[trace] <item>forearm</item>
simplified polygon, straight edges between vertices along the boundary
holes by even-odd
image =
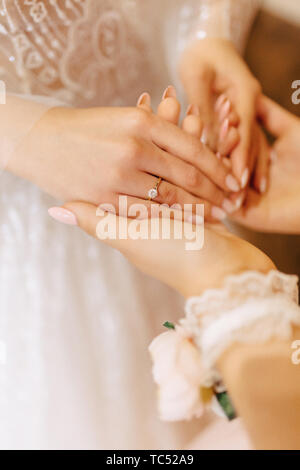
[[[300,338],[300,327],[295,327],[293,331],[293,337],[287,341],[273,340],[265,344],[257,345],[249,345],[241,344],[232,346],[220,359],[218,365],[238,413],[241,417],[255,448],[260,449],[300,449],[299,437],[300,433],[300,376],[298,367],[292,361],[292,341]]]

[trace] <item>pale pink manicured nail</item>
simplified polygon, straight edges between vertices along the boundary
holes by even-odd
[[[222,105],[226,99],[226,95],[225,94],[221,94],[216,101],[215,106],[215,110],[216,112],[219,111]]]
[[[185,221],[192,224],[199,225],[203,225],[204,221],[203,217],[199,215],[189,214],[187,214],[185,218]]]
[[[206,145],[208,141],[208,132],[206,127],[204,127],[202,131],[201,137],[200,140],[204,145]]]
[[[267,185],[267,181],[265,177],[263,177],[260,182],[260,187],[259,185],[260,191],[260,193],[263,194],[266,192]]]
[[[235,204],[235,210],[236,210],[240,209],[244,201],[245,197],[244,193],[243,195],[242,195],[236,199]]]
[[[142,93],[137,102],[137,106],[143,105],[147,105],[151,106],[151,98],[149,94],[150,93],[144,92],[146,93]]]
[[[200,116],[200,110],[198,106],[193,104],[190,104],[187,109],[186,113],[187,117],[189,115],[193,115]]]
[[[216,206],[213,206],[211,210],[211,213],[212,217],[218,220],[224,220],[227,216],[226,212],[220,208]]]
[[[171,85],[172,86],[168,86],[165,90],[163,94],[162,100],[163,99],[167,99],[165,98],[171,97],[176,98],[177,96],[175,87]]]
[[[273,164],[276,160],[277,158],[277,155],[274,149],[273,148],[270,152],[270,160]]]
[[[220,140],[223,141],[227,135],[229,128],[229,122],[228,118],[226,118],[223,123],[220,130]]]
[[[226,177],[226,184],[229,190],[234,192],[238,192],[240,190],[240,186],[237,180],[233,175],[229,174]]]
[[[221,159],[221,153],[220,152],[216,152],[216,157],[219,159]]]
[[[246,168],[243,173],[241,179],[241,187],[244,188],[245,188],[248,182],[249,176],[249,170],[250,169]]]
[[[227,99],[220,110],[219,115],[219,121],[221,122],[228,116],[231,106],[231,104],[229,100]]]
[[[234,205],[229,199],[225,198],[222,204],[223,209],[228,213],[231,213],[235,211],[236,209],[235,203]]]
[[[48,209],[48,213],[51,217],[60,222],[69,225],[77,225],[77,220],[75,215],[70,211],[66,209],[59,207],[52,207]]]

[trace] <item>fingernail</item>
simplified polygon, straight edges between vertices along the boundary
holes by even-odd
[[[177,96],[176,91],[174,87],[174,86],[170,85],[172,86],[168,86],[165,90],[163,94],[163,97],[161,98],[165,99],[169,97],[171,97],[176,98]]]
[[[75,215],[70,211],[66,209],[59,207],[52,207],[48,209],[48,213],[51,217],[59,222],[69,225],[77,225],[77,220]]]
[[[218,220],[224,220],[227,216],[226,212],[220,208],[216,206],[213,206],[211,210],[211,213],[212,217]]]
[[[221,122],[225,119],[228,114],[230,110],[231,104],[228,98],[222,106],[219,113],[219,121]]]
[[[216,152],[216,157],[219,159],[221,159],[221,153],[220,152]]]
[[[144,104],[147,105],[151,106],[151,98],[149,94],[150,93],[145,92],[143,93],[142,93],[137,102],[137,106],[144,105]]]
[[[245,197],[244,193],[243,195],[242,195],[236,199],[235,204],[235,210],[236,210],[240,209],[244,201]]]
[[[272,149],[270,152],[270,160],[273,164],[275,162],[277,158],[277,154],[276,154],[275,150]]]
[[[202,144],[207,145],[208,139],[208,132],[206,127],[204,127],[202,131],[201,137],[200,140]]]
[[[241,179],[241,187],[244,188],[245,188],[248,182],[249,176],[249,170],[250,169],[246,168],[243,173]]]
[[[225,198],[222,204],[223,209],[228,213],[231,213],[235,211],[236,209],[235,203],[234,205],[229,199]]]
[[[219,111],[219,110],[226,99],[226,95],[225,94],[221,94],[216,101],[215,106],[215,110],[216,112]]]
[[[192,224],[199,225],[203,225],[204,221],[203,217],[199,215],[189,214],[188,213],[185,217],[185,221]]]
[[[226,118],[223,123],[220,130],[220,139],[222,142],[225,138],[228,132],[229,128],[229,122],[228,118]]]
[[[259,185],[260,193],[263,194],[266,192],[267,185],[267,181],[265,177],[263,177],[260,182],[260,187]]]
[[[194,115],[199,116],[200,114],[200,110],[198,106],[193,104],[190,104],[187,109],[186,114],[187,115]]]
[[[237,180],[233,175],[229,174],[226,177],[226,184],[229,190],[235,192],[236,192],[240,190],[240,186]]]

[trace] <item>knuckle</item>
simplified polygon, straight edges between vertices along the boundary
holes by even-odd
[[[139,132],[144,130],[149,126],[151,117],[150,113],[145,110],[141,108],[137,108],[133,111],[132,120],[132,125],[135,130]]]
[[[186,177],[186,186],[191,189],[194,189],[199,188],[200,184],[201,186],[202,180],[201,173],[195,168],[191,166],[186,172],[185,179]]]
[[[213,191],[211,191],[211,194],[209,198],[214,204],[220,207],[222,206],[224,200],[224,196],[222,192],[217,190]]]
[[[141,154],[143,150],[143,146],[141,141],[139,139],[133,138],[129,138],[126,142],[124,146],[124,150],[123,155],[126,161],[125,163],[128,164],[135,165]]]
[[[177,192],[176,188],[171,186],[172,185],[163,185],[163,192],[162,196],[164,203],[168,205],[168,206],[172,206],[174,204],[178,202],[177,193]]]
[[[125,167],[121,166],[118,166],[113,170],[111,178],[112,182],[112,187],[118,188],[126,181],[128,174],[127,175],[128,172]]]

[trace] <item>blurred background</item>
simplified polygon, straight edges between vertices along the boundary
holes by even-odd
[[[300,105],[294,105],[291,100],[291,96],[292,92],[291,85],[294,80],[300,80],[300,0],[263,0],[262,7],[263,7],[256,20],[251,34],[246,53],[246,59],[250,67],[263,86],[264,92],[269,96],[280,103],[294,113],[300,116]]]
[[[262,85],[265,94],[273,99],[292,112],[300,117],[300,105],[293,104],[291,100],[292,90],[291,85],[294,80],[300,80],[300,0],[263,0],[262,9],[255,20],[246,52],[246,60],[251,69]],[[271,256],[278,268],[283,271],[300,275],[300,236],[268,234],[259,234],[239,228],[239,233]]]

